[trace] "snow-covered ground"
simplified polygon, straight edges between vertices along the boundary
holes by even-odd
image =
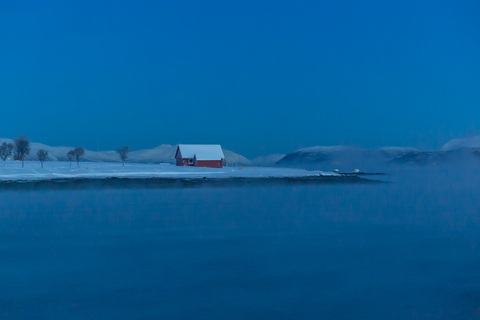
[[[181,167],[168,164],[150,164],[128,163],[124,167],[118,163],[109,163],[81,162],[79,168],[74,162],[70,168],[70,162],[56,161],[47,161],[42,169],[38,161],[25,161],[25,167],[21,169],[21,162],[17,161],[7,161],[4,166],[0,162],[0,181],[25,180],[33,181],[51,179],[90,178],[98,179],[115,177],[120,178],[221,178],[241,177],[252,178],[285,177],[330,176],[337,176],[334,172],[313,171],[309,171],[301,169],[247,167],[242,170],[235,167],[213,168]]]

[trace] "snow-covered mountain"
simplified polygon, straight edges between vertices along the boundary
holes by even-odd
[[[135,151],[131,151],[128,155],[127,162],[148,163],[166,163],[173,162],[174,160],[176,150],[176,146],[165,144],[159,146],[152,149],[144,149]]]
[[[443,150],[437,151],[420,151],[420,150],[403,153],[387,160],[391,163],[398,163],[426,165],[447,164],[464,163],[462,164],[469,163],[478,164],[480,160],[480,154],[477,149],[465,148],[460,148],[444,151]]]
[[[475,148],[476,139],[466,141],[453,141],[440,150],[426,151],[410,147],[386,147],[373,151],[357,148],[345,146],[331,146],[333,147],[320,146],[300,149],[287,155],[275,164],[278,166],[293,167],[298,167],[312,169],[320,168],[327,169],[337,168],[350,170],[354,168],[360,168],[364,170],[374,169],[389,164],[410,164],[427,165],[465,163],[480,164],[480,148]],[[470,147],[462,147],[466,145]]]
[[[480,136],[474,136],[472,137],[455,139],[451,140],[444,145],[441,149],[441,151],[449,151],[462,148],[465,148],[480,149]]]
[[[377,150],[378,152],[382,154],[386,157],[394,157],[402,155],[407,153],[414,152],[418,152],[419,150],[415,148],[411,147],[396,147],[392,146],[390,147],[384,147]]]
[[[240,164],[246,166],[273,166],[331,170],[335,168],[350,170],[357,168],[364,170],[374,170],[385,164],[417,164],[422,165],[437,164],[460,163],[470,162],[476,164],[480,164],[480,135],[475,137],[455,139],[448,142],[439,150],[426,151],[410,147],[385,147],[373,151],[355,147],[345,146],[318,146],[299,149],[287,155],[279,154],[257,157],[252,160],[229,150],[223,150],[225,155],[227,165],[232,166]],[[177,145],[163,144],[152,149],[146,149],[131,151],[128,156],[127,162],[136,163],[173,163]],[[32,141],[30,153],[25,160],[37,160],[36,152],[41,149],[47,150],[49,154],[48,161],[68,161],[67,152],[74,147],[60,146],[54,147]],[[120,162],[118,155],[115,151],[103,151],[97,152],[86,149],[81,161],[98,162]],[[11,139],[0,139],[0,144],[5,142],[14,144]]]
[[[474,137],[454,139],[448,142],[439,150],[432,150],[426,151],[413,148],[383,148],[379,150],[391,163],[404,163],[425,165],[436,164],[440,164],[469,163],[478,164],[480,160],[480,136],[474,136]]]
[[[239,164],[243,166],[244,165],[252,165],[251,161],[245,157],[229,150],[223,149],[224,154],[225,156],[225,160],[228,166],[233,165],[237,165]]]
[[[303,148],[295,151],[295,152],[288,154],[276,163],[277,166],[290,167],[298,167],[310,169],[313,169],[321,167],[329,170],[336,168],[346,168],[350,169],[359,168],[363,169],[373,167],[376,156],[376,153],[364,149],[346,146],[314,146],[316,147]]]

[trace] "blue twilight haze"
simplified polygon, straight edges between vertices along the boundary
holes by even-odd
[[[289,152],[302,146],[350,144],[371,148],[388,145],[408,145],[426,148],[437,148],[450,139],[478,129],[480,114],[480,2],[471,0],[447,1],[236,1],[63,1],[0,1],[0,138],[12,138],[24,132],[31,140],[51,145],[81,145],[91,149],[110,149],[127,144],[134,149],[151,148],[164,143],[220,143],[226,148],[251,156]]]

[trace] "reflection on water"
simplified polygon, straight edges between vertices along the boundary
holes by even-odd
[[[474,319],[480,317],[480,190],[478,169],[433,168],[407,169],[403,168],[388,175],[389,184],[320,185],[226,188],[26,191],[0,192],[0,319],[7,319],[263,319],[267,318],[286,319],[415,319]]]

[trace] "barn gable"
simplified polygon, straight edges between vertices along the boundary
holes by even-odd
[[[175,157],[177,166],[189,166],[210,167],[214,167],[221,168],[223,165],[225,156],[222,149],[220,145],[185,145],[182,144],[178,145]]]

